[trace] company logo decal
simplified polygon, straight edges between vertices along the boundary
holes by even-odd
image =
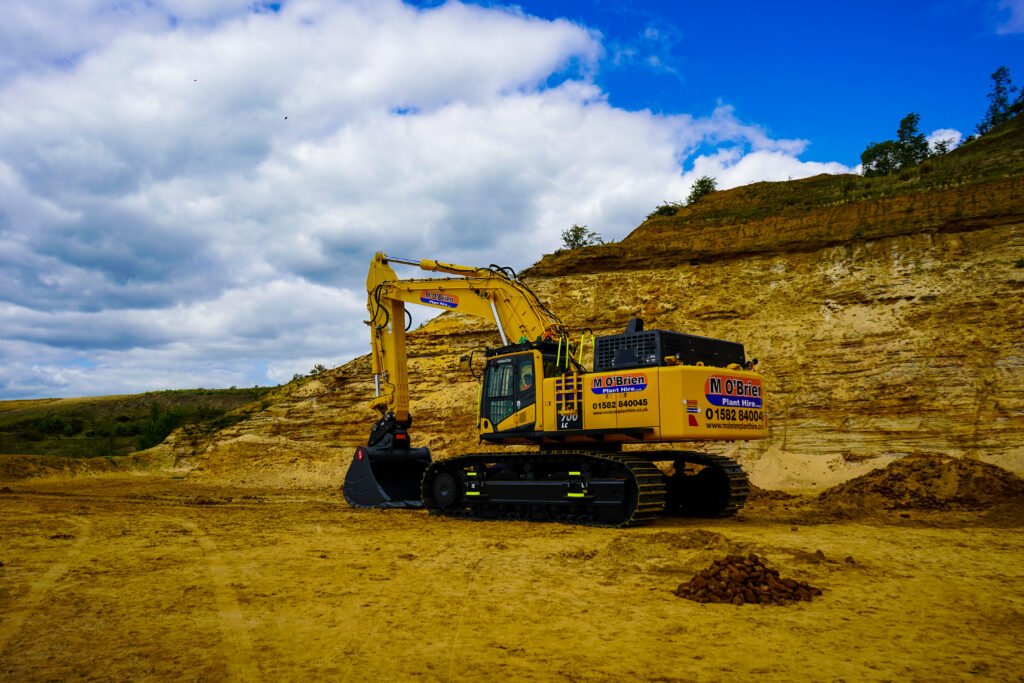
[[[684,401],[686,408],[686,413],[698,414],[700,413],[699,402],[695,399],[685,399]]]
[[[641,373],[630,373],[622,375],[615,375],[604,377],[593,378],[591,389],[594,394],[607,394],[642,391],[647,388],[647,378],[645,374]]]
[[[438,291],[433,291],[425,290],[420,292],[420,298],[421,302],[431,305],[441,306],[449,308],[457,308],[459,301],[457,296]]]
[[[760,379],[747,379],[724,376],[710,376],[705,383],[705,396],[713,406],[762,409],[762,387]]]

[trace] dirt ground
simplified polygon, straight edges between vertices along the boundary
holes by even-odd
[[[975,512],[893,511],[853,520],[823,519],[805,499],[762,495],[733,520],[662,519],[647,528],[620,530],[541,524],[446,520],[420,512],[354,510],[336,492],[260,491],[203,486],[167,476],[114,474],[95,477],[12,482],[0,489],[0,673],[4,680],[262,680],[326,678],[332,680],[735,680],[755,674],[765,680],[1024,680],[1024,531],[1020,520],[993,520]],[[672,591],[717,557],[754,551],[782,573],[825,590],[811,601],[784,606],[701,604],[676,597]]]

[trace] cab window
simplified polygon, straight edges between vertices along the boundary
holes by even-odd
[[[488,369],[486,394],[487,404],[484,409],[485,416],[492,424],[496,425],[515,412],[514,394],[515,384],[515,373],[516,367],[513,363],[494,364]]]

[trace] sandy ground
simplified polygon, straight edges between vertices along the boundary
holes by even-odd
[[[701,521],[666,518],[649,527],[627,530],[591,529],[548,524],[478,522],[438,519],[421,512],[355,511],[336,493],[218,489],[164,476],[105,475],[98,478],[12,482],[0,491],[0,678],[14,680],[361,680],[734,680],[756,674],[762,680],[1024,680],[1024,534],[1020,525],[989,526],[981,514],[905,512],[855,521],[823,521],[797,500],[760,500],[732,520]],[[719,556],[751,552],[762,555],[785,576],[809,581],[826,592],[809,603],[780,606],[700,604],[675,597],[674,589]]]

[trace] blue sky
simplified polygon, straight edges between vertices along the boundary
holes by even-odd
[[[281,383],[321,362],[332,367],[366,351],[364,274],[374,251],[471,264],[502,262],[520,269],[560,246],[560,232],[576,222],[615,240],[629,233],[661,201],[682,199],[699,175],[714,175],[720,187],[854,171],[867,142],[893,137],[901,117],[916,110],[926,136],[958,138],[971,132],[984,113],[990,73],[1003,64],[1024,84],[1024,0],[839,5],[743,3],[564,2],[407,4],[396,0],[296,0],[256,4],[247,0],[7,0],[0,43],[0,399],[126,393],[172,388],[263,385]]]
[[[671,113],[709,113],[719,101],[732,105],[743,119],[759,123],[775,137],[809,139],[806,157],[856,165],[867,142],[893,137],[900,119],[913,110],[921,115],[921,129],[953,128],[969,135],[984,114],[992,71],[1004,64],[1024,84],[1024,2],[951,0],[944,2],[773,3],[741,1],[731,3],[554,0],[518,2],[524,12],[546,18],[566,18],[599,31],[607,54],[595,78],[614,106]]]

